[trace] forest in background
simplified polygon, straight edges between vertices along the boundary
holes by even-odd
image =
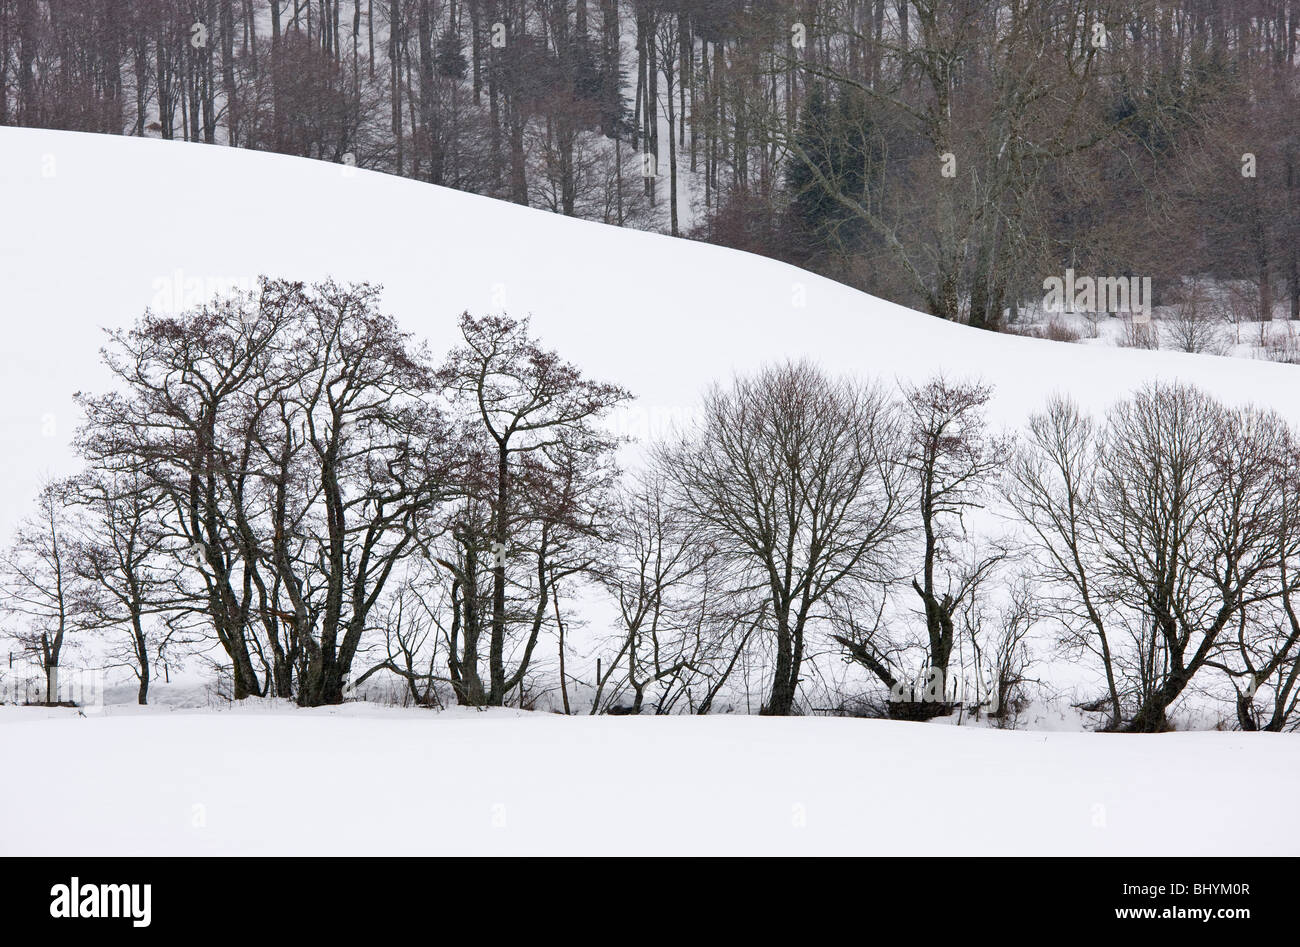
[[[353,164],[588,219],[688,236],[785,260],[895,302],[982,327],[1001,328],[1042,297],[1042,281],[1067,269],[1112,277],[1151,277],[1159,302],[1189,276],[1233,282],[1256,319],[1300,318],[1300,109],[1296,79],[1300,0],[380,0],[0,0],[0,124],[201,141]]]

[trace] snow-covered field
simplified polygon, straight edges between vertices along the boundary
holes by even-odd
[[[1212,732],[1145,736],[1012,732],[829,718],[687,717],[567,717],[511,711],[428,713],[349,705],[318,712],[266,706],[218,713],[112,708],[103,716],[82,718],[67,710],[0,708],[0,743],[7,770],[0,782],[0,854],[508,854],[1062,854],[1107,855],[1300,854],[1300,809],[1286,802],[1300,795],[1300,755],[1295,736]]]
[[[1300,854],[1300,736],[1209,732],[1143,736],[1032,732],[836,719],[564,717],[508,711],[433,714],[354,704],[330,712],[261,705],[221,712],[116,706],[85,718],[70,710],[0,707],[0,854],[113,853],[868,853]],[[445,351],[460,311],[530,313],[540,337],[595,377],[627,385],[639,398],[621,421],[629,434],[646,438],[687,417],[705,385],[776,358],[811,356],[833,371],[919,380],[938,372],[996,382],[994,422],[1015,427],[1053,391],[1065,390],[1095,412],[1155,377],[1196,382],[1229,402],[1265,402],[1300,423],[1299,368],[1260,361],[1066,344],[980,332],[927,317],[784,265],[716,247],[578,221],[401,179],[318,162],[197,145],[0,127],[0,317],[6,336],[0,352],[0,536],[26,512],[42,475],[72,472],[73,392],[108,385],[97,355],[101,327],[127,326],[146,308],[181,309],[226,284],[251,286],[257,275],[366,280],[385,285],[384,303],[403,326]]]

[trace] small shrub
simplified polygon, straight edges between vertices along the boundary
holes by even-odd
[[[1078,342],[1082,337],[1079,331],[1067,323],[1052,316],[1046,325],[1026,326],[1022,328],[1014,327],[1010,329],[1011,333],[1022,336],[1060,342]]]
[[[1138,322],[1130,315],[1120,316],[1123,324],[1123,330],[1117,344],[1124,347],[1153,350],[1160,348],[1160,336],[1158,324],[1154,321]]]
[[[1292,324],[1287,323],[1285,333],[1272,333],[1267,336],[1261,350],[1264,358],[1273,361],[1291,364],[1300,364],[1300,338]]]

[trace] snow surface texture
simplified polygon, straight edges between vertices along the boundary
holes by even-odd
[[[600,854],[1109,855],[1300,854],[1300,774],[1295,736],[1212,732],[1149,736],[1009,732],[837,718],[679,717],[565,717],[506,710],[429,713],[355,705],[309,712],[273,705],[212,714],[112,707],[104,717],[78,718],[74,711],[0,707],[0,753],[15,766],[0,783],[0,855],[195,854]]]

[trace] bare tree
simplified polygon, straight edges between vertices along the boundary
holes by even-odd
[[[459,320],[463,344],[451,352],[436,379],[452,397],[465,437],[464,449],[471,461],[466,485],[471,498],[452,530],[460,551],[458,561],[443,560],[458,590],[456,601],[466,608],[464,650],[455,657],[462,701],[499,706],[525,678],[553,584],[568,570],[552,568],[556,558],[580,535],[590,535],[597,529],[594,503],[609,480],[615,440],[598,425],[601,416],[631,395],[618,386],[592,381],[529,335],[527,321],[501,316],[474,317],[465,312]],[[477,669],[479,575],[491,574],[487,685],[484,690]],[[536,579],[522,612],[508,607],[510,566],[519,567],[518,580]],[[513,670],[507,671],[506,659],[513,628],[525,627],[524,646]]]
[[[380,623],[384,636],[384,658],[358,677],[351,686],[356,689],[378,672],[385,671],[397,676],[405,684],[407,696],[414,706],[443,707],[436,685],[451,682],[437,673],[441,627],[440,617],[446,610],[442,602],[429,599],[443,591],[439,583],[431,581],[417,567],[384,602]]]
[[[632,692],[631,713],[641,713],[647,688],[661,687],[656,706],[657,713],[670,706],[675,696],[697,679],[716,650],[699,612],[708,608],[710,549],[690,534],[686,515],[673,507],[663,475],[653,470],[635,479],[619,496],[611,545],[598,571],[601,582],[616,599],[620,618],[619,651],[597,685],[602,690],[622,663],[627,667],[622,677]]]
[[[1210,301],[1201,287],[1194,284],[1174,308],[1172,316],[1166,323],[1172,342],[1179,350],[1192,353],[1224,354],[1223,314]]]
[[[891,402],[881,390],[830,378],[809,363],[789,363],[765,368],[755,377],[737,379],[729,389],[715,388],[706,395],[702,421],[692,433],[658,451],[657,461],[691,518],[693,532],[733,563],[732,587],[765,599],[775,653],[770,695],[761,711],[769,715],[793,713],[810,624],[827,617],[822,611],[837,589],[855,582],[871,583],[888,574],[888,561],[900,531],[904,497],[901,429]]]
[[[910,719],[923,719],[951,712],[956,702],[947,698],[932,699],[931,689],[947,695],[949,666],[959,636],[956,619],[1006,553],[1000,548],[979,551],[967,537],[965,517],[985,504],[989,483],[1006,458],[1008,441],[988,434],[984,411],[992,389],[975,383],[952,383],[938,377],[923,385],[904,388],[903,416],[908,439],[904,463],[910,483],[909,513],[921,542],[919,570],[910,580],[911,589],[921,601],[924,629],[921,675],[939,684],[919,695],[898,692],[899,660],[907,649],[890,635],[890,622],[841,621],[836,640],[848,655],[892,691],[890,713]],[[844,612],[857,612],[863,609],[846,606]]]
[[[339,702],[371,612],[405,559],[420,548],[420,535],[437,506],[461,488],[452,474],[459,462],[449,449],[451,434],[439,411],[426,398],[434,382],[425,351],[412,346],[393,320],[377,308],[377,287],[317,284],[299,300],[300,317],[291,346],[286,352],[285,387],[270,398],[268,414],[274,418],[265,431],[252,433],[257,445],[254,462],[268,486],[269,534],[258,546],[286,596],[297,640],[306,649],[297,698],[305,705]],[[320,587],[320,602],[312,602],[312,578]]]
[[[921,575],[910,582],[924,607],[929,666],[946,674],[955,639],[953,616],[1005,554],[1000,550],[966,559],[966,566],[940,574],[946,560],[951,562],[964,542],[965,516],[984,505],[989,481],[1005,462],[1010,447],[1006,440],[988,435],[984,410],[993,393],[991,387],[970,383],[950,383],[940,377],[922,386],[908,388],[905,393],[906,412],[910,422],[911,442],[906,465],[917,482],[917,510],[923,546]]]
[[[139,478],[161,497],[171,541],[184,552],[188,576],[232,665],[235,699],[268,692],[310,705],[339,702],[371,610],[405,557],[422,547],[422,534],[434,508],[454,490],[450,433],[429,399],[433,375],[426,358],[377,306],[377,288],[323,283],[312,286],[265,278],[255,294],[228,297],[176,318],[147,315],[132,331],[113,334],[106,360],[127,389],[122,393],[80,398],[89,419],[78,443],[89,461]]]
[[[1153,385],[1111,411],[1101,453],[1098,493],[1104,513],[1100,523],[1107,571],[1121,601],[1135,616],[1129,625],[1135,630],[1139,690],[1136,710],[1125,729],[1146,732],[1168,728],[1167,708],[1181,695],[1194,676],[1216,653],[1223,633],[1243,608],[1278,594],[1267,580],[1278,559],[1280,503],[1279,466],[1285,459],[1285,428],[1275,416],[1249,410],[1227,411],[1208,396],[1190,387]]]
[[[1110,604],[1105,585],[1100,517],[1104,516],[1097,493],[1098,425],[1067,398],[1053,397],[1043,412],[1031,415],[1026,436],[1008,463],[1003,492],[1010,508],[1024,528],[1030,550],[1034,553],[1042,606],[1063,625],[1067,645],[1096,654],[1104,671],[1110,715],[1109,729],[1119,728],[1123,720],[1115,658],[1107,621]]]
[[[247,394],[276,388],[279,361],[290,323],[296,316],[293,286],[267,282],[259,294],[223,298],[176,317],[147,313],[131,330],[110,332],[104,361],[126,390],[98,396],[78,395],[88,422],[79,437],[78,448],[91,464],[138,471],[166,498],[168,522],[185,552],[189,574],[203,600],[215,634],[231,662],[234,699],[265,693],[268,686],[256,669],[256,620],[275,621],[262,607],[261,557],[240,521],[258,486],[248,463],[254,444],[247,431],[265,407],[265,397],[249,399]]]
[[[1251,412],[1257,423],[1246,428],[1246,436],[1266,442],[1258,458],[1272,473],[1268,513],[1277,531],[1277,559],[1266,580],[1276,595],[1243,607],[1232,621],[1233,640],[1225,640],[1222,655],[1206,662],[1226,673],[1233,685],[1237,723],[1244,730],[1282,731],[1292,721],[1300,703],[1297,685],[1300,681],[1300,623],[1294,602],[1300,582],[1295,570],[1300,551],[1300,461],[1294,435],[1274,417]],[[1266,710],[1262,715],[1256,707],[1256,698],[1266,699]]]
[[[20,524],[14,541],[0,562],[0,606],[16,625],[14,636],[23,650],[34,657],[45,677],[45,702],[52,705],[59,701],[58,673],[68,639],[85,621],[86,590],[74,567],[67,510],[70,487],[65,481],[46,481],[38,494],[35,512]]]
[[[966,609],[965,632],[972,646],[977,686],[987,682],[988,691],[974,695],[976,708],[988,705],[988,716],[1001,728],[1014,728],[1017,715],[1026,699],[1026,685],[1030,683],[1028,675],[1033,659],[1029,646],[1029,636],[1039,616],[1035,590],[1031,582],[1022,576],[1010,583],[1004,602],[994,614],[986,617],[984,604],[971,599]]]
[[[1286,548],[1287,499],[1284,485],[1291,442],[1284,424],[1274,415],[1251,409],[1228,410],[1203,393],[1187,386],[1155,384],[1113,408],[1101,430],[1069,403],[1058,399],[1031,421],[1029,441],[1009,469],[1007,496],[1037,552],[1039,575],[1059,593],[1046,601],[1075,643],[1100,655],[1108,686],[1112,728],[1149,732],[1169,728],[1168,709],[1202,668],[1218,665],[1227,635],[1256,607],[1282,594],[1276,571]],[[1124,713],[1123,701],[1131,701],[1132,714]]]
[[[1134,119],[1136,111],[1120,114],[1097,106],[1108,97],[1106,77],[1115,67],[1100,43],[1085,41],[1069,4],[1001,4],[988,0],[956,5],[926,1],[900,4],[900,12],[910,9],[915,32],[879,41],[859,24],[837,20],[848,41],[873,50],[872,60],[860,57],[832,63],[820,57],[790,57],[805,75],[872,103],[874,113],[904,131],[891,175],[905,185],[898,191],[873,187],[852,163],[841,167],[794,132],[782,140],[822,193],[874,234],[919,301],[933,314],[954,320],[966,315],[972,325],[996,328],[1015,285],[1024,251],[1031,246],[1033,197],[1055,167],[1102,142]],[[890,55],[895,74],[883,83],[873,62],[882,54]],[[863,129],[840,129],[841,140],[850,141]]]
[[[88,471],[70,483],[70,498],[84,513],[74,529],[71,547],[75,572],[86,583],[85,608],[87,624],[102,629],[126,629],[127,635],[126,660],[138,682],[137,703],[146,705],[155,658],[169,638],[150,634],[149,623],[166,612],[183,612],[186,604],[178,594],[180,565],[167,547],[168,528],[164,521],[165,499],[138,470],[103,468]]]

